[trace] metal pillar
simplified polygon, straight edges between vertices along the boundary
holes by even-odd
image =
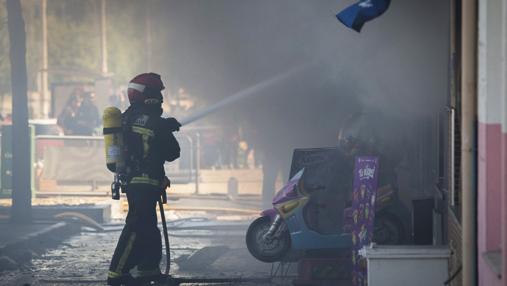
[[[200,169],[201,165],[200,163],[201,151],[200,136],[199,132],[196,132],[196,148],[195,163],[196,161],[195,170],[195,194],[199,194],[199,184]]]
[[[506,137],[507,131],[507,27],[507,0],[502,0],[502,26],[503,28],[501,33],[502,55],[502,62],[501,67],[502,75],[501,79],[502,83],[501,89],[502,99],[502,106],[501,110],[502,116],[502,151],[501,155],[502,161],[502,180],[501,187],[502,185],[501,200],[501,212],[502,217],[501,221],[502,231],[502,237],[501,244],[503,265],[502,263],[502,278],[504,282],[507,281],[507,207],[507,135]]]
[[[151,12],[151,1],[146,1],[145,6],[146,10],[145,17],[145,41],[146,63],[146,70],[151,72],[152,68],[152,33]]]
[[[107,49],[107,33],[106,4],[106,0],[101,0],[101,15],[100,19],[101,37],[101,72],[103,76],[107,75],[108,71]]]
[[[46,108],[49,94],[48,89],[48,47],[47,24],[47,0],[41,0],[41,17],[42,39],[42,51],[41,59],[42,57],[40,74],[41,78],[40,103],[40,114],[42,118],[48,118],[48,112],[47,108]]]
[[[462,172],[461,176],[462,196],[462,233],[463,245],[462,249],[463,269],[463,286],[473,286],[477,284],[477,247],[476,222],[477,212],[476,208],[477,186],[476,158],[477,156],[476,139],[477,121],[477,31],[478,27],[477,14],[478,0],[467,0],[462,2],[462,69],[461,73],[462,77],[461,87],[462,95],[462,136],[461,164]]]

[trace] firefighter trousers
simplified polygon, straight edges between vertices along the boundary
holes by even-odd
[[[157,222],[156,206],[160,196],[160,190],[153,186],[145,184],[137,184],[127,186],[128,212],[126,222],[121,234],[112,258],[109,270],[108,278],[115,278],[128,275],[130,270],[136,266],[139,272],[139,276],[151,276],[160,274],[159,264],[161,259],[162,253],[161,237]]]

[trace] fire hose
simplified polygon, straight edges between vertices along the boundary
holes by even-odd
[[[167,226],[166,221],[163,205],[167,203],[167,194],[166,190],[170,187],[170,183],[169,179],[166,178],[165,185],[162,190],[162,192],[161,196],[158,201],[159,209],[160,212],[163,231],[165,245],[166,255],[166,263],[164,275],[169,275],[170,269],[170,246],[169,242]]]

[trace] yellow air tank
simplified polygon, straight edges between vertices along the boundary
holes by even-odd
[[[109,107],[104,110],[103,117],[103,130],[105,150],[106,161],[107,167],[111,172],[116,172],[122,167],[124,163],[123,156],[123,147],[122,124],[121,112],[118,108],[114,107]]]

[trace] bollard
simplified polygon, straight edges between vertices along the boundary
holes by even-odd
[[[229,200],[236,200],[238,196],[238,187],[239,183],[237,179],[234,177],[230,177],[228,181],[228,189],[227,187],[228,192],[228,196]]]

